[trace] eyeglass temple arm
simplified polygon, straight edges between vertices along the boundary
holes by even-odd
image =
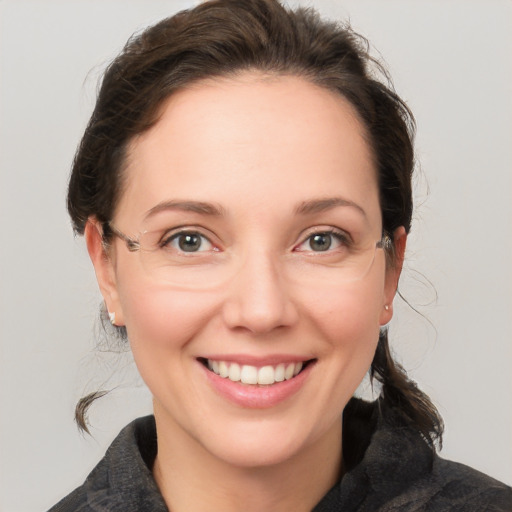
[[[140,249],[140,243],[136,240],[134,240],[123,233],[110,223],[107,223],[109,227],[115,236],[116,236],[125,242],[129,251],[134,252]],[[381,240],[377,241],[376,247],[379,248],[387,249],[391,248],[392,243],[391,239],[388,234],[384,234]]]
[[[386,232],[381,239],[377,242],[376,247],[379,248],[386,249],[390,249],[392,245],[392,241],[390,237]]]
[[[115,236],[116,236],[125,242],[129,251],[134,252],[140,249],[140,243],[136,240],[134,240],[123,233],[110,223],[108,223],[108,225],[111,230]]]

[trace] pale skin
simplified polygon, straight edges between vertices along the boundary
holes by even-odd
[[[310,511],[342,474],[341,412],[371,364],[381,326],[389,322],[405,249],[406,231],[401,227],[394,234],[396,258],[390,265],[382,249],[376,249],[371,265],[357,281],[341,283],[333,263],[337,249],[318,258],[303,247],[311,229],[337,228],[346,221],[354,232],[378,242],[383,232],[376,176],[371,152],[354,108],[341,96],[294,76],[266,76],[252,71],[236,77],[206,81],[180,91],[168,99],[155,126],[131,142],[126,169],[127,181],[112,222],[131,237],[142,231],[154,206],[171,201],[213,204],[215,213],[173,206],[162,212],[181,225],[198,226],[214,239],[205,245],[205,258],[219,263],[218,283],[216,274],[205,286],[166,286],[149,276],[137,252],[131,253],[117,237],[106,254],[101,242],[100,227],[93,217],[86,225],[86,241],[107,308],[116,314],[116,324],[126,326],[136,364],[153,395],[158,438],[158,454],[152,472],[167,504],[172,512],[233,511]],[[296,392],[272,406],[255,408],[234,403],[212,387],[200,358],[288,358],[314,361]]]

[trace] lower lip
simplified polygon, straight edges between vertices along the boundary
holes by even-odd
[[[200,363],[204,371],[209,382],[216,392],[233,403],[241,407],[257,409],[271,408],[283,402],[295,394],[301,389],[309,375],[314,364],[313,360],[296,376],[291,379],[281,382],[266,386],[248,385],[232,381],[228,378],[221,377],[208,369]]]

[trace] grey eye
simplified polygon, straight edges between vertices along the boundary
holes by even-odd
[[[309,239],[309,245],[312,251],[326,251],[331,248],[332,242],[332,235],[328,233],[319,233],[312,235]]]
[[[205,236],[197,232],[190,231],[186,232],[182,231],[174,234],[162,243],[161,247],[165,249],[171,249],[175,251],[182,252],[191,253],[209,251],[213,249],[213,245]]]
[[[345,233],[332,230],[327,230],[325,231],[319,231],[312,233],[308,236],[298,245],[293,249],[298,252],[311,252],[315,253],[322,252],[328,252],[339,251],[350,246],[350,242],[349,237]]]
[[[201,249],[202,243],[202,237],[198,234],[191,233],[189,234],[182,234],[177,237],[178,247],[185,252],[195,252]]]

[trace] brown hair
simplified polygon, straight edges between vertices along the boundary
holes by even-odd
[[[102,222],[106,239],[111,235],[108,227],[123,187],[123,165],[127,147],[132,138],[155,124],[163,101],[176,91],[202,79],[236,74],[248,70],[257,70],[273,74],[295,75],[343,95],[356,109],[366,129],[377,170],[384,232],[392,234],[399,225],[410,231],[413,206],[411,180],[414,166],[413,141],[415,127],[412,113],[394,91],[386,71],[369,54],[367,41],[346,26],[323,20],[311,9],[287,10],[276,0],[211,0],[167,18],[130,39],[120,54],[106,70],[94,110],[75,157],[69,184],[68,208],[76,233],[83,234],[88,217],[93,216]],[[442,419],[429,399],[393,360],[389,349],[387,331],[382,330],[370,374],[382,383],[382,401],[389,406],[399,408],[404,422],[415,426],[431,446],[442,437]],[[85,427],[84,410],[79,404],[78,423]]]

